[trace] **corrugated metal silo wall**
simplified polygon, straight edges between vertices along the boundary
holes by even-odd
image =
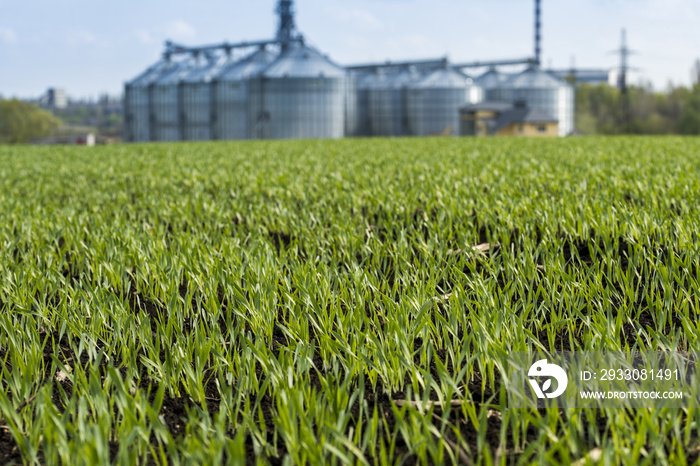
[[[480,86],[476,85],[468,87],[468,104],[475,104],[481,102],[485,100],[486,91]]]
[[[263,139],[342,138],[345,133],[345,126],[347,82],[346,78],[256,78],[249,81],[250,91],[250,101],[249,126],[251,138]]]
[[[182,139],[179,98],[180,93],[178,84],[156,84],[151,87],[150,97],[151,105],[151,132],[153,141],[178,141]]]
[[[497,96],[497,92],[494,92],[494,88],[485,88],[484,91],[484,99],[487,101],[499,101],[499,99]]]
[[[368,109],[371,132],[372,136],[403,136],[408,134],[408,129],[406,126],[405,89],[401,88],[376,88],[368,90]]]
[[[446,134],[453,135],[459,135],[459,110],[469,101],[469,88],[416,88],[407,90],[407,110],[410,134],[417,136],[438,135]]]
[[[142,86],[127,86],[125,87],[124,118],[124,140],[128,142],[145,142],[150,141],[149,89]]]
[[[248,122],[248,85],[247,81],[218,81],[213,83],[212,87],[213,95],[213,138],[223,140],[247,139],[249,137]]]
[[[357,79],[353,76],[348,76],[346,83],[346,96],[345,135],[347,137],[360,136],[360,123],[358,109],[358,98]]]
[[[367,89],[357,88],[357,107],[358,129],[358,136],[371,136],[371,125],[369,109],[369,90]]]
[[[512,103],[514,98],[513,97],[513,90],[508,88],[494,88],[486,90],[486,97],[487,101],[501,102],[505,102]]]
[[[356,72],[353,77],[356,79],[356,102],[357,108],[356,112],[357,124],[356,136],[372,136],[369,108],[369,90],[366,84],[367,80],[372,78],[373,72],[361,71],[363,72]]]
[[[559,100],[560,98],[559,111],[559,121],[565,124],[560,123],[559,128],[559,136],[567,136],[573,133],[575,122],[575,99],[574,90],[572,86],[560,87],[560,93]]]
[[[180,87],[180,93],[182,121],[182,139],[189,141],[199,141],[212,139],[212,95],[210,83],[204,82],[199,82],[195,83],[183,83]]]

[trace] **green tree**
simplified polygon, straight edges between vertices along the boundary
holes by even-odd
[[[691,71],[691,78],[693,82],[692,90],[685,103],[679,123],[679,132],[682,134],[688,134],[695,135],[700,134],[700,59],[695,61]]]
[[[626,124],[621,124],[622,99],[618,89],[603,84],[595,86],[587,84],[578,85],[576,92],[576,125],[579,132],[585,134],[700,134],[700,59],[693,65],[692,76],[694,84],[691,88],[669,84],[664,92],[656,92],[649,82],[629,86],[628,91],[630,121]]]
[[[679,122],[679,132],[682,134],[686,134],[695,135],[700,134],[700,83],[696,83],[693,87],[692,93],[690,95],[688,100],[683,107],[683,112]]]
[[[55,117],[50,113],[41,109],[35,105],[15,99],[9,100],[0,100],[0,143],[27,143],[36,138],[48,136],[53,131],[60,126],[60,120]]]
[[[577,88],[576,95],[576,113],[577,129],[584,134],[613,134],[619,131],[616,123],[619,119],[619,103],[620,99],[618,90],[605,84],[596,85],[586,84],[582,84]]]

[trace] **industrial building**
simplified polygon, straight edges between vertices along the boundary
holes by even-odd
[[[518,101],[513,104],[504,102],[484,102],[463,107],[460,111],[461,134],[467,136],[518,136],[541,137],[555,137],[559,135],[559,124],[557,119],[547,116],[544,112],[528,107],[525,101]]]
[[[39,97],[36,101],[42,108],[46,108],[52,110],[62,110],[68,108],[68,100],[67,95],[65,89],[61,88],[49,88],[43,95]]]
[[[200,47],[188,47],[168,42],[162,59],[125,85],[125,121],[124,140],[133,142],[150,141],[324,138],[336,138],[362,136],[453,136],[475,134],[464,129],[462,109],[466,106],[492,101],[510,104],[522,102],[541,119],[556,123],[558,136],[566,136],[573,131],[574,95],[572,86],[559,77],[540,68],[540,1],[536,0],[535,58],[451,64],[446,58],[398,63],[389,62],[350,66],[341,66],[307,43],[295,29],[292,0],[278,0],[279,25],[275,39],[232,44],[226,43]],[[506,74],[497,68],[506,65],[525,65],[523,72]],[[465,70],[489,67],[481,76],[470,76]]]

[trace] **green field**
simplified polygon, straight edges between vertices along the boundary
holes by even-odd
[[[514,139],[413,139],[129,145],[89,148],[61,147],[0,147],[0,462],[93,464],[106,463],[259,464],[572,463],[682,464],[696,462],[700,449],[698,409],[510,410],[500,378],[510,352],[536,348],[574,350],[699,349],[700,275],[700,138],[571,138],[554,140]]]

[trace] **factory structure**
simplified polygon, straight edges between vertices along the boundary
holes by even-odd
[[[533,57],[511,60],[452,63],[445,58],[397,63],[391,62],[346,66],[339,65],[306,42],[295,26],[292,0],[278,0],[277,10],[279,21],[276,38],[268,40],[189,47],[167,41],[162,59],[125,85],[124,116],[124,140],[129,142],[258,139],[334,138],[374,136],[473,136],[502,134],[517,135],[567,136],[574,131],[574,88],[554,72],[543,70],[540,65],[540,0],[535,0],[535,52]],[[524,69],[517,73],[503,73],[501,66],[521,65]],[[468,69],[487,68],[481,76],[470,76]]]

